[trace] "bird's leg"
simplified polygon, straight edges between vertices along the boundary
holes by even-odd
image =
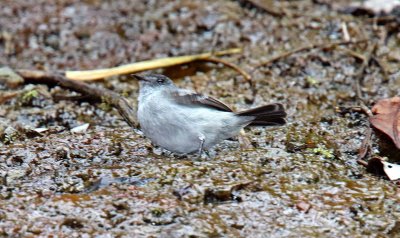
[[[205,136],[201,134],[198,138],[199,138],[200,142],[199,150],[198,151],[198,155],[200,158],[203,151],[203,147],[205,140]]]

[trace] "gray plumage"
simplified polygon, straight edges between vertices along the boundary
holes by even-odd
[[[175,86],[173,82],[166,76],[154,74],[150,74],[144,76],[132,75],[139,80],[140,85],[138,111],[138,118],[142,131],[153,143],[162,147],[170,151],[184,154],[195,152],[200,152],[204,149],[210,148],[223,140],[237,135],[244,126],[273,126],[285,124],[285,119],[286,114],[281,104],[272,104],[237,113],[233,112],[230,108],[221,102],[213,98],[202,95],[189,90],[181,89]]]

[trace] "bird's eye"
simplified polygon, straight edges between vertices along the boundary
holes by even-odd
[[[157,82],[160,83],[164,83],[164,80],[162,79],[158,79]]]

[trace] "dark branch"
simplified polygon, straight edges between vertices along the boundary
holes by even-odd
[[[16,70],[17,73],[23,77],[25,81],[31,83],[40,84],[57,85],[70,90],[80,93],[84,96],[86,96],[92,100],[99,101],[99,102],[104,101],[108,103],[112,106],[116,108],[120,114],[128,124],[132,127],[136,128],[138,125],[136,118],[136,113],[134,109],[129,105],[129,102],[118,94],[110,90],[98,87],[85,83],[78,81],[68,79],[63,75],[59,73],[47,72],[43,71],[25,70]]]

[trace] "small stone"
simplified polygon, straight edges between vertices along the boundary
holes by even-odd
[[[308,203],[304,201],[301,201],[297,203],[296,206],[297,209],[306,213],[308,212],[311,207],[312,206]]]
[[[16,180],[25,176],[26,172],[26,170],[24,169],[12,169],[7,171],[7,174],[6,178],[7,184],[9,184]]]
[[[17,87],[23,84],[24,80],[21,76],[14,72],[11,68],[7,67],[1,67],[0,70],[0,86],[4,86],[12,89]]]
[[[70,130],[73,133],[82,133],[86,132],[87,128],[88,130],[89,124],[90,123],[85,123],[85,124],[75,127]]]

